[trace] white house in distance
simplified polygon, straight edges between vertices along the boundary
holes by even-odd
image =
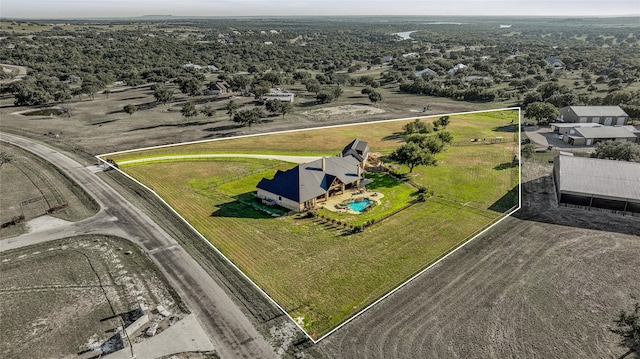
[[[618,106],[567,106],[560,109],[560,116],[557,122],[586,123],[595,123],[607,126],[618,125],[618,126],[625,125],[629,118],[628,114]]]
[[[273,100],[277,100],[285,102],[291,102],[291,104],[294,100],[295,94],[293,93],[278,91],[273,91],[264,95],[262,98],[263,101]]]
[[[452,68],[448,70],[448,73],[452,75],[456,73],[458,71],[468,67],[469,66],[459,63]]]

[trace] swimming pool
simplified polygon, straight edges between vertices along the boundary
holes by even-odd
[[[354,201],[348,202],[346,203],[351,210],[357,212],[363,212],[366,207],[368,206],[371,201],[367,198],[363,198],[365,199],[361,199]]]

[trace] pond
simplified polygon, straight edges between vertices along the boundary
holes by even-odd
[[[355,201],[351,201],[346,203],[348,206],[350,210],[357,212],[363,212],[369,204],[372,201],[367,198],[363,198],[365,199],[359,199]]]

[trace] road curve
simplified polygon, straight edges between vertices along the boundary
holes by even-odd
[[[276,358],[273,348],[255,328],[250,321],[236,305],[229,296],[183,248],[144,213],[93,173],[74,160],[53,149],[43,145],[17,136],[1,133],[0,139],[29,151],[52,163],[77,183],[99,203],[101,210],[98,215],[84,221],[96,226],[85,226],[79,223],[73,227],[77,229],[55,229],[30,235],[21,236],[16,239],[29,239],[33,241],[51,240],[75,234],[92,233],[117,234],[132,241],[140,246],[161,269],[189,307],[196,315],[200,323],[209,336],[221,358]]]

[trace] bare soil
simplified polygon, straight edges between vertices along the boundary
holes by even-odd
[[[137,299],[140,295],[149,309],[161,304],[172,313],[181,314],[180,302],[167,285],[166,280],[143,252],[130,242],[120,238],[98,235],[89,235],[59,240],[5,252],[0,255],[0,314],[3,324],[0,328],[0,356],[7,358],[90,358],[104,352],[122,347],[123,343],[115,332],[115,328],[128,325],[136,318],[138,305]]]
[[[98,154],[150,146],[266,132],[386,119],[485,109],[487,104],[472,104],[439,98],[401,94],[393,90],[381,89],[386,99],[375,105],[371,104],[365,95],[344,95],[332,103],[317,106],[314,98],[301,97],[295,99],[293,112],[284,116],[265,117],[261,123],[248,127],[242,127],[230,120],[225,108],[230,99],[247,108],[253,108],[256,102],[250,97],[207,96],[189,97],[180,94],[175,88],[176,100],[166,104],[156,103],[148,87],[130,89],[112,89],[110,94],[96,94],[93,100],[84,95],[80,102],[76,96],[67,106],[70,110],[70,116],[24,116],[19,113],[36,108],[7,105],[0,107],[1,130],[49,141],[56,145],[80,149],[92,154]],[[212,118],[202,115],[186,120],[180,115],[180,106],[187,100],[192,101],[198,108],[208,103],[217,111]],[[139,109],[131,116],[123,112],[123,106],[134,103]],[[352,93],[361,87],[345,87],[345,94]],[[431,109],[426,113],[420,112],[428,103]]]
[[[318,348],[329,357],[354,358],[380,358],[445,357],[484,358],[522,357],[533,358],[564,358],[571,357],[592,358],[619,357],[628,351],[618,343],[620,338],[608,331],[621,309],[630,308],[640,296],[640,280],[636,274],[640,264],[640,219],[599,212],[592,212],[555,206],[549,164],[524,163],[523,209],[472,242],[366,313],[319,343]]]
[[[77,221],[89,217],[97,212],[98,206],[81,188],[71,181],[55,167],[49,163],[28,152],[4,142],[0,142],[0,150],[3,154],[4,161],[0,167],[0,194],[2,198],[2,206],[0,206],[0,223],[4,223],[18,216],[24,216],[25,222],[49,213],[53,217],[68,221]],[[6,227],[0,230],[0,238],[8,238],[25,232],[28,228],[21,224],[17,226]]]

